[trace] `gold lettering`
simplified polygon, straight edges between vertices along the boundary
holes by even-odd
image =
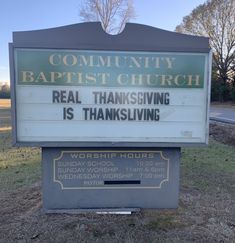
[[[75,77],[76,73],[72,72],[63,72],[63,77],[65,77],[66,81],[67,85],[68,84],[72,83],[72,79],[74,75]]]
[[[144,66],[145,68],[149,68],[149,57],[144,57]]]
[[[79,84],[84,84],[82,77],[84,75],[81,73],[76,73],[77,81]]]
[[[110,77],[110,74],[108,73],[99,73],[97,74],[98,78],[102,79],[101,80],[101,84],[103,85],[107,84]]]
[[[131,77],[131,84],[134,85],[143,85],[143,75],[141,74],[132,74]]]
[[[188,86],[192,86],[193,85],[193,81],[197,87],[198,86],[200,85],[200,75],[188,75]]]
[[[88,66],[93,67],[94,65],[94,57],[92,56],[87,56],[82,55],[78,56],[80,57],[79,61],[80,61],[78,65],[81,66]]]
[[[130,57],[130,63],[129,67],[134,67],[141,68],[141,64],[140,63],[141,57],[139,57],[140,61],[139,59],[138,61],[136,57]]]
[[[155,63],[155,68],[160,68],[160,61],[159,57],[152,57],[152,61],[156,62]]]
[[[128,83],[128,75],[126,74],[119,74],[117,78],[117,82],[121,85],[129,84]]]
[[[174,82],[177,86],[184,85],[185,84],[185,80],[186,76],[184,75],[176,75],[174,78]]]
[[[21,71],[22,75],[22,82],[34,82],[34,73],[31,71]]]
[[[52,54],[54,55],[50,55],[49,59],[49,63],[54,66],[57,66],[61,64],[61,55],[59,54]]]
[[[101,67],[99,66],[107,67],[111,67],[111,56],[104,57],[102,56],[98,56],[98,65],[96,66]],[[100,64],[101,62],[101,66]]]
[[[172,69],[173,65],[173,60],[174,62],[175,58],[171,58],[167,57],[165,59],[167,64],[167,68],[170,69]]]
[[[63,72],[63,75],[66,79],[66,83],[72,83],[72,80],[73,76],[77,75],[76,74],[75,72]]]
[[[86,83],[91,83],[95,84],[96,83],[96,79],[95,74],[89,73],[87,73],[86,76]]]
[[[157,85],[156,84],[159,78],[159,75],[155,74],[157,75],[152,76],[151,74],[147,74],[146,77],[147,77],[146,82],[149,86]]]
[[[173,76],[171,75],[161,75],[161,86],[165,86],[166,85],[171,86],[172,84]]]
[[[35,82],[43,81],[44,82],[48,82],[48,80],[46,78],[44,73],[42,72],[41,71],[35,80]]]
[[[62,77],[62,73],[58,72],[50,72],[51,81],[52,83],[56,81],[56,80],[61,78]]]
[[[120,57],[118,56],[113,57],[115,58],[115,66],[117,67],[121,67],[120,62]]]
[[[67,66],[73,66],[77,64],[77,57],[71,54],[67,54],[69,55],[65,55],[63,58],[63,63]]]

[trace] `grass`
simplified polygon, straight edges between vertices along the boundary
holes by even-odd
[[[0,102],[0,184],[1,192],[10,192],[15,190],[21,187],[29,186],[36,182],[40,180],[41,175],[40,162],[40,149],[36,148],[12,148],[11,143],[11,127],[10,120],[11,122],[10,109],[10,99],[1,99]]]
[[[20,187],[25,186],[29,186],[36,182],[40,180],[41,175],[40,156],[40,149],[36,148],[13,148],[11,145],[11,137],[10,114],[10,100],[1,99],[0,102],[0,184],[1,192],[10,192]]]
[[[5,108],[9,109],[11,101],[10,99],[0,99],[0,108]]]
[[[0,132],[5,131],[10,131],[11,127],[11,122],[10,105],[10,100],[6,99],[0,99]]]
[[[225,145],[213,140],[210,140],[209,146],[204,148],[187,148],[182,149],[181,176],[181,184],[186,187],[192,187],[207,192],[214,192],[223,190],[223,191],[231,193],[234,198],[235,196],[235,158],[234,147],[229,146]]]
[[[41,175],[40,160],[40,149],[36,148],[11,148],[11,134],[8,130],[8,132],[0,132],[0,187],[2,192],[9,192],[23,186],[29,186],[36,182],[40,180]]]
[[[181,170],[181,174],[180,178],[182,187],[195,188],[207,192],[214,192],[223,190],[223,191],[231,193],[234,198],[235,196],[235,158],[234,147],[226,146],[211,139],[209,146],[204,148],[182,148]],[[7,191],[15,189],[22,186],[27,186],[35,182],[40,180],[41,172],[40,160],[41,153],[39,148],[12,148],[11,143],[11,134],[10,129],[6,130],[0,130],[0,185],[2,191]],[[5,118],[10,116],[9,100],[0,100],[0,112],[3,112]],[[10,119],[6,119],[6,123],[1,127],[6,128],[10,128]]]
[[[155,219],[150,221],[150,222],[146,224],[147,229],[155,231],[158,230],[167,230],[176,228],[185,226],[184,224],[175,218],[175,215],[169,215],[165,213],[166,214],[156,215],[155,214]]]
[[[25,190],[24,199],[18,197],[17,189],[24,187],[29,187],[41,180],[41,151],[37,148],[12,148],[11,143],[11,130],[0,130],[0,182],[1,216],[5,217],[7,223],[3,224],[5,230],[2,234],[0,238],[7,235],[1,242],[10,242],[4,239],[13,239],[23,241],[29,241],[35,239],[36,242],[63,242],[67,241],[86,242],[190,242],[194,241],[201,242],[233,242],[231,237],[227,240],[225,233],[232,227],[235,217],[233,207],[233,201],[229,202],[230,195],[235,198],[235,158],[234,147],[224,145],[213,140],[210,141],[210,146],[203,148],[183,148],[182,150],[180,182],[181,180],[181,198],[179,208],[175,210],[142,210],[129,216],[119,215],[103,215],[85,214],[77,216],[59,215],[55,215],[50,217],[42,215],[35,218],[35,206],[41,199],[37,196],[27,197],[35,188],[31,190]],[[3,127],[10,127],[9,118]],[[224,196],[223,192],[229,193],[228,197],[223,201]],[[9,108],[4,107],[4,112],[9,112]],[[210,224],[209,219],[218,223]],[[230,222],[226,228],[225,222]],[[1,107],[0,109],[0,119],[1,117]],[[38,193],[38,189],[34,192]],[[193,204],[190,200],[194,200]]]
[[[233,214],[232,207],[229,209],[229,201],[221,202],[222,206],[216,204],[211,206],[216,200],[223,198],[223,192],[228,193],[235,199],[235,158],[234,147],[224,145],[213,140],[210,140],[210,146],[203,148],[183,148],[182,151],[180,178],[181,184],[181,195],[180,204],[178,210],[142,210],[138,213],[129,216],[105,215],[104,216],[91,214],[81,215],[81,217],[67,218],[64,215],[53,217],[52,221],[47,217],[40,216],[37,222],[38,232],[45,232],[45,237],[48,240],[53,231],[53,237],[58,237],[54,242],[60,242],[71,241],[72,237],[80,237],[78,242],[114,242],[125,242],[147,242],[189,242],[194,241],[194,234],[205,235],[210,231],[207,219],[213,218],[219,222],[223,222],[223,218]],[[41,181],[41,150],[37,148],[13,148],[11,145],[11,130],[0,130],[0,185],[1,189],[0,194],[3,211],[8,209],[6,205],[12,205],[5,199],[8,196],[13,199],[13,203],[12,208],[21,208],[17,206],[20,202],[19,197],[15,196],[18,189],[24,187],[30,187],[35,183]],[[38,234],[29,230],[29,226],[22,230],[18,224],[22,218],[21,226],[25,224],[27,218],[17,216],[16,219],[10,208],[9,214],[12,221],[17,219],[13,226],[25,232],[30,232],[31,237]],[[190,203],[191,198],[185,197],[184,189],[190,195],[194,194],[194,188],[201,198],[193,197],[194,205]],[[7,119],[3,127],[10,127],[10,119]],[[178,238],[173,241],[169,240],[173,234],[178,235]],[[33,203],[26,197],[22,204]],[[31,217],[32,226],[35,222],[35,213]],[[4,114],[10,113],[9,108],[5,107]],[[232,215],[228,222],[234,222]],[[60,226],[60,232],[54,230]],[[187,239],[187,241],[182,241],[181,238]],[[205,197],[207,201],[201,201]],[[44,237],[42,233],[38,237]],[[42,199],[36,198],[37,202]],[[2,113],[0,107],[0,118]],[[43,242],[43,238],[38,240]],[[201,242],[205,238],[200,238]],[[26,194],[30,193],[28,189]],[[220,210],[225,207],[224,211]],[[220,219],[218,215],[222,215]],[[11,224],[8,228],[12,228]],[[221,194],[221,197],[216,197]]]

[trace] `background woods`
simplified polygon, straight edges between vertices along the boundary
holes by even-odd
[[[222,101],[235,100],[235,0],[210,0],[194,9],[189,15],[184,17],[182,23],[176,27],[176,31],[183,33],[210,37],[210,44],[213,51],[213,60],[212,83],[212,91],[211,95],[212,101],[217,100]]]

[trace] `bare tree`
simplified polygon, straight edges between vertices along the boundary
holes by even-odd
[[[83,22],[84,21],[100,21],[102,25],[104,30],[108,33],[112,34],[121,32],[125,26],[126,22],[127,22],[131,21],[129,20],[135,17],[134,9],[132,0],[88,0],[86,1],[82,1],[80,9],[79,14]]]
[[[213,61],[216,68],[219,80],[225,85],[228,81],[233,82],[234,76],[235,43],[235,0],[208,0],[207,2],[199,6],[193,10],[191,14],[183,18],[183,22],[178,26],[176,27],[176,31],[182,33],[199,35],[206,36],[210,38],[210,44],[213,50]]]

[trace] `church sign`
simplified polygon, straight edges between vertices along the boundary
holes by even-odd
[[[17,32],[13,33],[13,43],[9,44],[11,79],[13,144],[17,146],[35,146],[42,147],[43,178],[43,204],[46,211],[77,209],[114,208],[174,208],[178,206],[180,147],[188,146],[207,145],[208,139],[211,55],[208,38],[180,34],[138,24],[127,24],[122,34],[111,36],[103,31],[100,23],[84,23],[44,30]]]
[[[143,142],[166,143],[172,144],[177,143],[207,143],[207,110],[204,105],[207,101],[207,77],[208,55],[201,53],[187,53],[107,51],[70,50],[42,49],[29,49],[18,48],[14,49],[15,65],[17,120],[17,142],[24,142],[106,142]]]

